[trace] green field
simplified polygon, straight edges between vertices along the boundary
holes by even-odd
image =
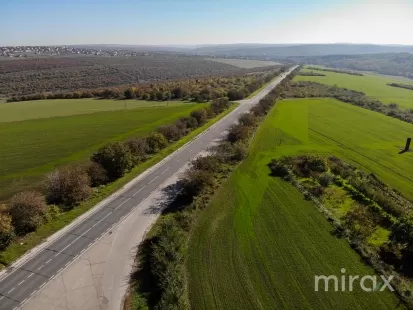
[[[312,81],[330,85],[336,85],[340,87],[364,92],[368,96],[375,98],[385,103],[397,103],[400,108],[408,109],[413,108],[413,91],[406,89],[392,87],[387,85],[389,83],[401,83],[399,79],[392,78],[384,76],[370,74],[366,74],[363,76],[357,76],[331,72],[317,71],[327,76],[301,76],[297,75],[294,80],[299,81]],[[404,84],[409,84],[413,85],[413,82],[409,83],[410,82],[403,81]],[[306,72],[313,71],[315,70],[301,69]]]
[[[85,98],[83,99],[71,99],[43,100],[20,102],[5,103],[0,101],[0,122],[9,122],[26,120],[30,119],[45,118],[61,116],[66,116],[88,114],[105,111],[127,110],[140,107],[169,106],[181,105],[182,102],[173,101],[165,102],[129,100],[113,100]]]
[[[334,154],[367,170],[373,171],[384,181],[397,188],[412,199],[413,193],[413,153],[398,154],[399,147],[413,130],[413,125],[331,99],[282,100],[270,113],[253,140],[248,157],[232,174],[229,180],[220,190],[209,207],[201,216],[190,240],[187,264],[189,275],[189,290],[192,309],[384,309],[403,309],[395,296],[389,293],[368,293],[357,290],[353,292],[314,292],[314,275],[341,275],[340,268],[346,268],[346,275],[359,275],[374,274],[373,270],[365,265],[344,239],[339,239],[332,234],[332,227],[310,202],[306,201],[292,185],[270,175],[267,165],[272,158],[281,156],[307,153]]]
[[[242,68],[246,68],[247,69],[261,67],[279,65],[281,64],[273,61],[249,60],[250,59],[235,59],[215,58],[208,58],[208,60],[210,60],[226,64],[231,65]]]
[[[35,116],[41,119],[34,119],[17,122],[0,122],[0,176],[0,201],[13,193],[38,183],[44,174],[52,170],[58,165],[75,161],[81,161],[87,159],[91,153],[109,141],[116,140],[123,140],[131,136],[143,136],[154,130],[160,125],[170,123],[183,116],[187,116],[194,109],[200,108],[203,104],[174,103],[168,106],[148,107],[143,107],[122,111],[101,112],[89,114],[42,118],[62,110],[57,109],[42,113],[38,112]],[[80,113],[80,105],[76,105],[71,109],[65,109],[66,113]],[[138,105],[145,106],[145,103],[129,101],[128,105]],[[89,101],[89,107],[93,105],[102,101]],[[113,101],[104,103],[104,105],[117,104]],[[30,109],[35,103],[28,102]],[[60,100],[65,102],[59,104],[70,104],[65,100]]]

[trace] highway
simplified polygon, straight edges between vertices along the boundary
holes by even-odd
[[[239,115],[246,112],[269,92],[287,75],[297,67],[293,67],[276,79],[252,98],[240,101],[240,105],[230,113],[194,139],[169,156],[143,176],[134,181],[132,186],[127,186],[105,204],[96,206],[92,212],[86,217],[72,225],[51,242],[22,262],[12,268],[0,277],[0,309],[10,310],[17,309],[23,304],[34,294],[72,262],[82,253],[132,212],[144,212],[138,206],[165,182],[173,176],[198,154],[206,149],[210,144],[221,136],[231,125],[235,123]]]

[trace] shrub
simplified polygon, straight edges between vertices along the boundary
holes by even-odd
[[[250,113],[245,113],[239,117],[239,123],[245,126],[246,126],[250,127],[255,125],[257,121],[257,120],[254,114]]]
[[[318,176],[318,181],[323,187],[327,187],[332,183],[334,179],[334,175],[331,175],[333,174],[326,172],[328,173],[323,173]]]
[[[248,127],[241,124],[237,124],[230,127],[227,137],[227,140],[232,143],[234,143],[238,141],[247,139],[249,135],[249,132]]]
[[[186,174],[182,182],[182,194],[189,197],[193,197],[199,194],[205,187],[214,185],[214,180],[212,172],[201,170],[189,170]]]
[[[64,166],[57,169],[48,175],[46,184],[47,188],[47,198],[50,203],[64,206],[70,208],[76,205],[80,202],[90,197],[92,193],[92,190],[90,186],[90,179],[85,168],[78,165],[71,165],[69,166]]]
[[[108,178],[111,180],[114,180],[121,177],[128,171],[133,167],[133,159],[131,154],[128,148],[123,144],[119,142],[112,142],[101,148],[95,153],[92,156],[91,160],[99,164],[106,170]]]
[[[273,159],[268,166],[269,166],[270,169],[272,174],[275,176],[282,177],[284,177],[290,174],[290,170],[287,165],[282,162],[282,160]]]
[[[195,118],[197,122],[198,126],[199,126],[205,123],[207,119],[207,114],[208,116],[206,109],[202,108],[203,109],[196,110],[190,113],[191,117]]]
[[[144,160],[149,150],[148,144],[146,139],[142,138],[131,138],[125,142],[125,147],[128,149],[132,156],[134,165],[135,164],[137,164]]]
[[[12,224],[12,220],[11,215],[3,213],[5,214],[0,213],[0,250],[4,250],[10,244],[13,239],[14,235],[14,228]]]
[[[247,147],[241,144],[235,144],[233,148],[233,152],[231,158],[232,161],[234,161],[238,162],[246,158],[248,154],[248,150]]]
[[[16,234],[21,235],[31,232],[36,230],[38,226],[42,224],[46,213],[47,207],[44,195],[38,192],[32,191],[22,192],[15,195],[11,198],[9,205],[9,213],[12,219],[12,223],[15,229]]]
[[[209,155],[204,157],[200,157],[191,162],[194,169],[208,171],[214,173],[219,172],[221,168],[220,162],[217,157],[212,155]]]
[[[164,135],[158,132],[153,132],[147,139],[148,149],[149,153],[156,153],[160,151],[161,149],[165,148],[168,144],[168,142]]]
[[[174,124],[169,124],[171,125],[166,125],[162,126],[157,129],[157,132],[161,133],[168,141],[174,141],[178,140],[181,136],[181,132],[178,127]]]
[[[180,123],[181,121],[184,125],[185,123],[186,128],[191,128],[189,129],[197,128],[199,125],[197,119],[191,116],[192,117],[184,117],[180,119]]]
[[[91,187],[95,187],[106,184],[109,181],[107,176],[106,171],[102,166],[97,163],[93,162],[91,162],[86,166],[86,170],[88,177],[89,175],[90,183]]]

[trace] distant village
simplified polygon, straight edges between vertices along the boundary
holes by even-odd
[[[123,56],[125,57],[141,55],[146,53],[129,51],[125,50],[109,49],[99,49],[76,47],[54,46],[7,46],[3,47],[0,47],[0,57],[17,58],[42,57],[40,56],[79,55],[109,56]]]

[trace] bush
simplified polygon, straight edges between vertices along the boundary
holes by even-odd
[[[318,181],[323,187],[327,187],[332,183],[334,179],[334,175],[331,175],[333,174],[326,172],[328,173],[323,173],[318,176]]]
[[[68,166],[64,166],[57,169],[48,175],[46,184],[47,188],[47,198],[50,203],[64,206],[70,208],[85,200],[91,196],[92,192],[90,185],[90,179],[86,171],[83,167],[76,165],[72,165]]]
[[[102,166],[97,163],[93,162],[91,162],[86,166],[86,170],[88,177],[89,175],[90,183],[91,187],[95,187],[106,184],[109,181],[107,176],[106,171]]]
[[[212,155],[209,155],[204,157],[200,157],[191,162],[194,169],[207,171],[213,173],[219,172],[221,168],[221,166],[220,162],[217,157]]]
[[[148,149],[149,153],[153,154],[158,152],[162,149],[166,147],[168,144],[168,142],[164,135],[158,132],[153,132],[147,139]]]
[[[203,109],[196,110],[190,113],[191,117],[195,118],[197,122],[198,126],[199,126],[205,123],[207,119],[207,116],[208,114],[206,109],[202,108]]]
[[[214,182],[214,178],[212,173],[208,171],[200,170],[189,170],[186,174],[182,182],[182,195],[189,197],[193,197],[199,194],[202,190],[208,186],[213,186]]]
[[[29,191],[27,192],[22,192],[15,195],[11,198],[9,205],[9,213],[12,219],[12,223],[15,229],[16,234],[21,235],[31,232],[35,231],[39,225],[43,223],[47,208],[45,197],[41,193],[33,191]]]
[[[254,114],[250,113],[245,113],[239,117],[239,123],[245,126],[251,127],[255,125],[257,121],[257,120]]]
[[[270,169],[272,174],[275,176],[281,177],[285,177],[290,174],[290,170],[287,165],[282,162],[282,160],[273,159],[268,166],[269,166]]]
[[[248,127],[241,124],[237,124],[230,127],[227,137],[227,140],[232,143],[234,143],[238,141],[247,139],[249,135],[249,132]]]
[[[149,151],[149,147],[145,138],[131,138],[125,142],[125,147],[128,149],[132,156],[133,160],[133,162],[135,165],[139,163],[144,160]]]
[[[233,152],[231,158],[232,161],[238,162],[246,158],[248,154],[248,150],[247,147],[241,144],[235,144],[233,148]]]
[[[198,127],[199,126],[198,122],[195,117],[190,116],[192,117],[184,117],[180,119],[180,122],[184,124],[185,124],[186,128],[193,129]]]
[[[14,228],[12,224],[12,220],[11,215],[3,213],[5,214],[0,213],[0,250],[4,250],[10,244],[13,239],[14,235]]]
[[[180,139],[182,133],[179,129],[175,124],[169,124],[171,125],[166,125],[162,126],[157,129],[157,132],[161,133],[168,141],[175,141]]]
[[[128,148],[123,144],[119,142],[112,142],[101,148],[95,153],[92,156],[91,160],[101,165],[106,171],[109,180],[113,180],[117,179],[121,177],[128,171],[133,167],[133,158]]]

